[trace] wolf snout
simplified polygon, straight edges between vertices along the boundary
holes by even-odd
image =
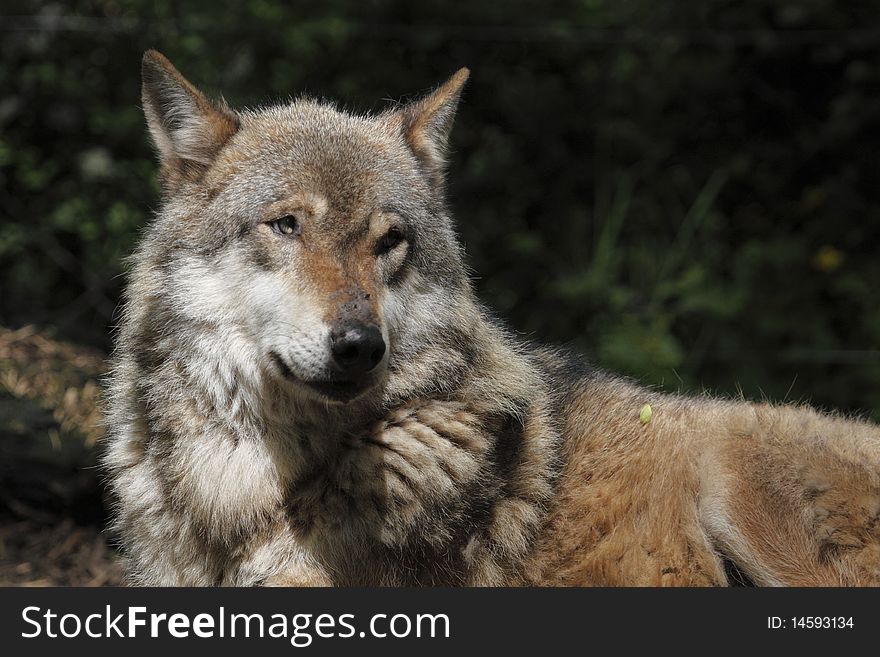
[[[382,361],[386,348],[382,333],[377,325],[360,321],[349,321],[339,325],[332,330],[330,336],[331,353],[334,362],[342,373],[349,376],[356,376],[364,374],[374,369]]]

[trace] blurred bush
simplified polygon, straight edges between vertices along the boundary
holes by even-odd
[[[0,32],[0,323],[15,326],[31,322],[55,326],[63,336],[105,348],[121,284],[122,260],[158,202],[153,163],[139,108],[139,57],[146,47],[160,48],[195,82],[237,104],[255,104],[304,92],[340,99],[348,108],[379,109],[382,100],[422,90],[466,64],[474,70],[454,134],[451,197],[481,296],[517,329],[538,341],[571,342],[603,365],[670,388],[803,400],[880,417],[880,190],[876,160],[880,138],[880,5],[850,0],[763,0],[680,3],[645,0],[514,1],[499,3],[383,0],[310,3],[261,0],[237,3],[112,0],[4,3]]]

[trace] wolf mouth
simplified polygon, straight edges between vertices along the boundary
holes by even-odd
[[[324,380],[304,379],[295,374],[280,355],[274,351],[269,354],[283,376],[290,381],[306,387],[328,399],[344,403],[351,401],[371,387],[369,381],[362,381],[329,378]]]

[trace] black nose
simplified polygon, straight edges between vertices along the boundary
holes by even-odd
[[[342,324],[332,330],[330,335],[331,351],[334,360],[339,369],[346,375],[361,375],[374,369],[381,361],[386,348],[381,332],[376,325],[355,321]]]

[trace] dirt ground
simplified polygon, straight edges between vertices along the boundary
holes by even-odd
[[[0,327],[0,586],[95,586],[123,584],[120,560],[103,532],[107,517],[97,464],[97,454],[103,431],[98,402],[104,354],[56,340],[30,326],[14,331]]]
[[[79,526],[69,519],[64,519],[54,526],[23,520],[6,519],[0,527],[0,586],[93,586],[120,585],[122,581],[122,568],[117,556],[108,546],[98,526]]]

